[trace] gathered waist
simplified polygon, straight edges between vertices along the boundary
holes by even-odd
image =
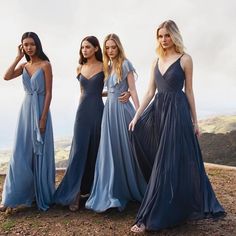
[[[128,92],[126,91],[121,91],[116,89],[110,88],[108,91],[108,97],[118,97],[124,92]]]
[[[88,97],[86,96],[93,97],[97,97],[95,98],[100,97],[102,97],[102,93],[86,92],[82,92],[84,93],[80,96],[84,97]]]
[[[31,96],[36,95],[41,96],[45,96],[45,92],[38,92],[34,91],[36,92],[25,92],[26,95]]]
[[[184,94],[183,90],[161,90],[159,88],[157,94]]]

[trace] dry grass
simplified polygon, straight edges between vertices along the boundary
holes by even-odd
[[[74,213],[70,212],[67,208],[56,206],[45,212],[40,212],[34,207],[26,209],[19,209],[13,212],[13,214],[7,215],[4,213],[0,213],[0,235],[55,235],[103,235],[133,235],[130,231],[130,227],[133,223],[139,206],[135,203],[131,203],[124,212],[119,212],[114,209],[102,214],[98,214],[87,210],[83,208],[78,212]],[[144,235],[177,236],[175,235],[192,236],[210,235],[215,236],[236,235],[236,186],[235,182],[236,178],[236,171],[232,170],[222,169],[214,167],[207,167],[207,171],[218,198],[227,211],[227,215],[225,218],[215,221],[211,219],[192,222],[188,222],[187,224],[174,228],[160,231],[155,233],[147,233]],[[2,191],[3,177],[0,177],[0,191]],[[58,174],[57,179],[57,183],[61,178],[61,174]]]

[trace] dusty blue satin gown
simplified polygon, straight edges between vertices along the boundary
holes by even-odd
[[[215,195],[205,171],[198,140],[194,133],[190,112],[190,108],[185,93],[182,91],[185,79],[185,74],[180,64],[180,58],[168,68],[166,72],[162,75],[157,64],[154,71],[155,82],[158,90],[154,100],[145,111],[136,126],[133,135],[133,143],[139,160],[146,169],[146,179],[150,178],[146,192],[140,208],[137,215],[136,222],[139,226],[142,222],[148,230],[158,230],[174,226],[184,222],[189,219],[197,219],[210,216],[218,216],[224,214],[224,210],[218,201]],[[152,172],[150,170],[153,165]]]
[[[104,82],[104,73],[101,71],[88,79],[81,74],[77,77],[80,83],[83,93],[80,98],[80,102],[77,111],[74,127],[74,133],[69,158],[69,164],[64,177],[63,178],[55,193],[54,199],[55,203],[63,205],[68,205],[73,202],[78,194],[84,195],[90,193],[94,175],[94,171],[96,160],[100,137],[102,115],[104,106],[102,99],[102,93]]]
[[[128,90],[128,86],[127,77],[128,73],[135,71],[132,65],[128,60],[124,60],[122,67],[122,79],[120,83],[117,83],[117,75],[115,74],[110,75],[106,81],[106,85],[108,90],[108,97],[106,101],[102,120],[101,137],[96,163],[94,180],[91,194],[86,203],[86,208],[91,209],[97,212],[103,212],[110,208],[118,208],[120,211],[124,209],[128,201],[141,201],[142,199],[147,185],[137,161],[133,155],[128,126],[135,113],[135,109],[130,102],[124,103],[119,102],[118,99],[121,93]]]
[[[26,69],[24,67],[22,78],[25,93],[25,97],[20,112],[16,137],[15,144],[10,162],[3,189],[2,200],[2,204],[9,207],[16,207],[20,205],[29,206],[35,201],[40,210],[47,210],[52,203],[55,185],[55,175],[54,152],[53,134],[50,110],[47,115],[46,129],[45,133],[41,134],[39,128],[39,122],[40,116],[43,110],[45,97],[45,85],[44,72],[42,68],[40,68],[30,77]]]

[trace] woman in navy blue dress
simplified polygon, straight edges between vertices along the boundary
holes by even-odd
[[[174,226],[182,223],[189,219],[198,219],[211,216],[218,216],[224,214],[224,210],[217,200],[205,171],[197,137],[199,134],[192,84],[192,60],[190,56],[184,52],[182,38],[176,23],[170,20],[162,23],[157,30],[157,39],[158,43],[157,52],[159,57],[153,66],[153,70],[148,89],[140,106],[134,118],[130,124],[129,129],[134,131],[134,147],[141,155],[140,159],[149,161],[149,166],[146,172],[150,171],[150,166],[153,166],[147,189],[136,219],[136,223],[130,230],[137,233],[147,230],[158,230]],[[155,97],[152,103],[148,106],[154,95]],[[158,90],[155,96],[156,89]]]
[[[57,189],[54,196],[55,203],[63,205],[69,205],[69,209],[72,211],[78,210],[79,206],[79,201],[80,195],[87,194],[89,193],[93,179],[94,168],[97,152],[100,136],[100,129],[103,110],[102,92],[104,81],[104,77],[102,59],[102,52],[97,38],[93,36],[88,36],[82,40],[80,48],[80,56],[79,63],[80,65],[77,70],[77,78],[80,83],[81,93],[79,106],[77,110],[74,127],[74,133],[69,158],[69,164],[64,177]]]
[[[63,205],[69,205],[69,209],[76,212],[79,208],[80,195],[89,195],[93,181],[95,164],[100,137],[101,123],[104,105],[102,99],[102,94],[104,82],[103,62],[101,49],[97,38],[93,36],[88,36],[81,41],[79,65],[77,72],[78,76],[77,77],[80,83],[81,91],[80,101],[75,120],[74,129],[74,133],[69,158],[69,164],[64,177],[57,189],[54,196],[55,203]],[[129,95],[127,93],[119,97],[123,102],[127,102]]]

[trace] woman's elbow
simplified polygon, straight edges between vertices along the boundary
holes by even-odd
[[[185,94],[188,96],[193,96],[193,90],[191,89],[185,89]]]
[[[155,94],[155,91],[147,91],[146,96],[150,99],[152,99]]]
[[[4,75],[3,78],[3,80],[7,81],[11,79],[12,78],[7,77],[9,76]]]
[[[51,92],[47,92],[45,95],[45,98],[50,101],[51,101],[52,97],[52,93]]]

